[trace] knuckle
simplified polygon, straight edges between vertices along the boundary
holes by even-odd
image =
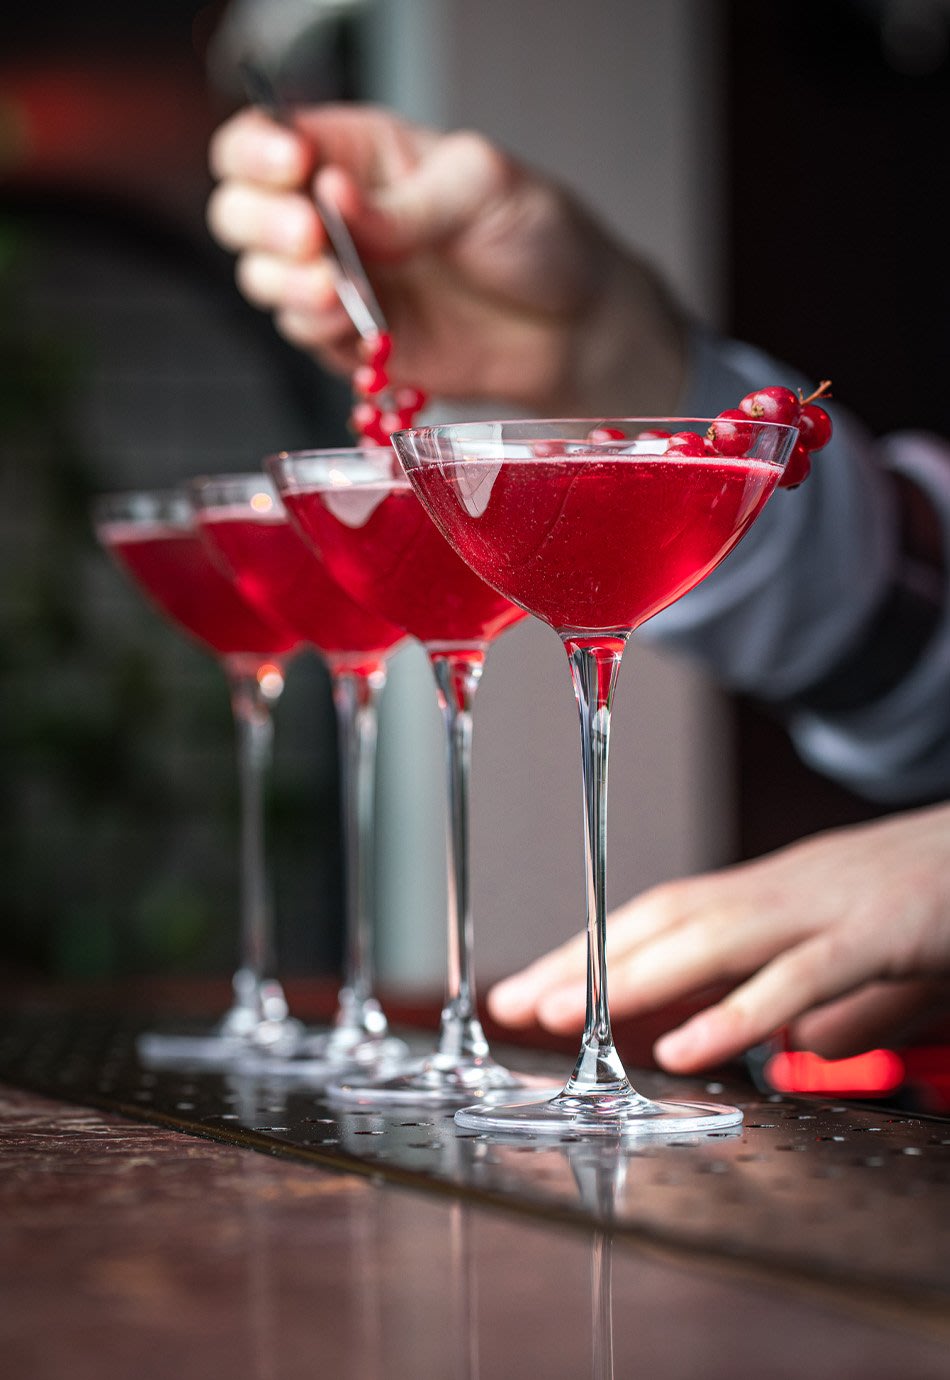
[[[517,168],[511,157],[480,132],[475,130],[463,129],[450,136],[447,142],[451,147],[453,156],[464,161],[470,166],[479,168],[486,183],[501,187],[512,183],[517,175]]]

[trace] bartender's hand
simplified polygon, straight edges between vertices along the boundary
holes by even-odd
[[[314,176],[346,220],[386,313],[395,343],[390,370],[394,384],[412,384],[442,398],[508,400],[541,415],[657,415],[674,408],[683,370],[683,333],[679,314],[657,277],[615,241],[559,187],[520,165],[476,133],[436,134],[378,108],[323,106],[298,112],[294,132],[251,109],[240,112],[217,131],[210,148],[211,171],[219,181],[208,206],[209,227],[222,245],[238,253],[237,282],[249,300],[273,313],[278,328],[290,341],[317,354],[329,367],[348,372],[357,362],[357,337],[336,296],[321,226],[309,193]]]
[[[950,806],[943,805],[866,825],[824,833],[750,863],[655,888],[622,907],[608,920],[609,998],[614,1016],[634,1016],[725,981],[733,990],[656,1042],[656,1060],[671,1072],[686,1073],[714,1065],[790,1026],[794,1043],[835,1058],[866,1049],[906,1027],[907,1021],[950,1010]],[[488,1007],[497,1020],[516,1026],[536,1021],[556,1032],[581,1028],[585,1012],[585,939],[581,936],[493,988]]]

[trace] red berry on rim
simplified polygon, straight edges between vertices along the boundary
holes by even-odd
[[[799,399],[790,389],[780,386],[769,386],[750,393],[743,398],[738,409],[746,416],[755,420],[793,425],[797,423],[801,406]]]
[[[802,407],[798,425],[800,443],[810,452],[819,451],[831,440],[832,426],[830,418],[824,409],[812,403],[807,403]]]
[[[811,464],[808,449],[799,441],[793,449],[782,475],[778,482],[779,487],[790,489],[795,488],[805,480],[810,472]]]
[[[626,439],[625,432],[621,429],[605,426],[593,427],[588,435],[587,440],[594,442],[622,441]]]
[[[727,409],[719,414],[709,427],[705,437],[720,455],[734,457],[745,455],[753,441],[755,428],[751,423],[747,414],[737,409]]]
[[[666,454],[688,457],[701,457],[707,454],[705,438],[693,432],[684,431],[675,433],[670,437],[667,447]]]

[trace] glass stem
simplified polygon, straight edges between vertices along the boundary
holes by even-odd
[[[585,821],[585,862],[587,890],[587,1008],[581,1051],[563,1095],[629,1093],[631,1089],[613,1041],[608,1004],[606,956],[606,857],[608,757],[611,705],[626,639],[621,636],[577,639],[564,638],[580,715]]]
[[[448,836],[448,955],[446,1000],[441,1016],[437,1052],[455,1060],[482,1059],[488,1056],[489,1046],[476,1013],[473,949],[473,926],[470,893],[469,821],[472,726],[472,706],[484,663],[484,652],[429,652],[447,736]]]
[[[235,1016],[249,1022],[279,1019],[286,1014],[286,1004],[274,977],[274,943],[272,910],[266,870],[264,843],[264,784],[273,759],[273,728],[271,709],[283,689],[282,677],[273,674],[267,678],[267,693],[261,687],[259,659],[232,656],[225,663],[236,730],[240,804],[240,967],[234,978]]]
[[[386,1031],[386,1020],[372,993],[374,981],[373,931],[375,771],[379,696],[385,684],[386,670],[380,666],[369,672],[344,670],[332,672],[333,699],[337,717],[340,755],[345,898],[344,978],[335,1025],[339,1034],[380,1034]]]

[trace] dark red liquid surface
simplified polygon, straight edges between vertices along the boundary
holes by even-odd
[[[244,507],[205,510],[199,517],[203,534],[233,573],[240,593],[263,614],[281,620],[318,649],[334,668],[360,670],[379,664],[404,635],[403,630],[355,603],[326,571],[319,557],[293,528],[287,518],[249,518]]]
[[[286,625],[276,625],[262,617],[238,592],[232,581],[217,567],[197,532],[160,524],[116,523],[99,528],[99,538],[162,612],[218,655],[248,653],[271,657],[291,651],[302,639]]]
[[[311,490],[285,495],[285,503],[319,550],[329,571],[355,599],[373,608],[431,648],[443,646],[475,647],[491,641],[505,628],[522,617],[523,612],[473,574],[444,539],[410,487],[362,484],[348,488]]]
[[[412,471],[412,480],[429,510],[471,567],[505,594],[561,632],[630,631],[690,590],[724,558],[751,524],[777,483],[781,467],[755,460],[670,460],[642,457],[606,458],[575,456],[569,460],[473,461],[425,465]]]

